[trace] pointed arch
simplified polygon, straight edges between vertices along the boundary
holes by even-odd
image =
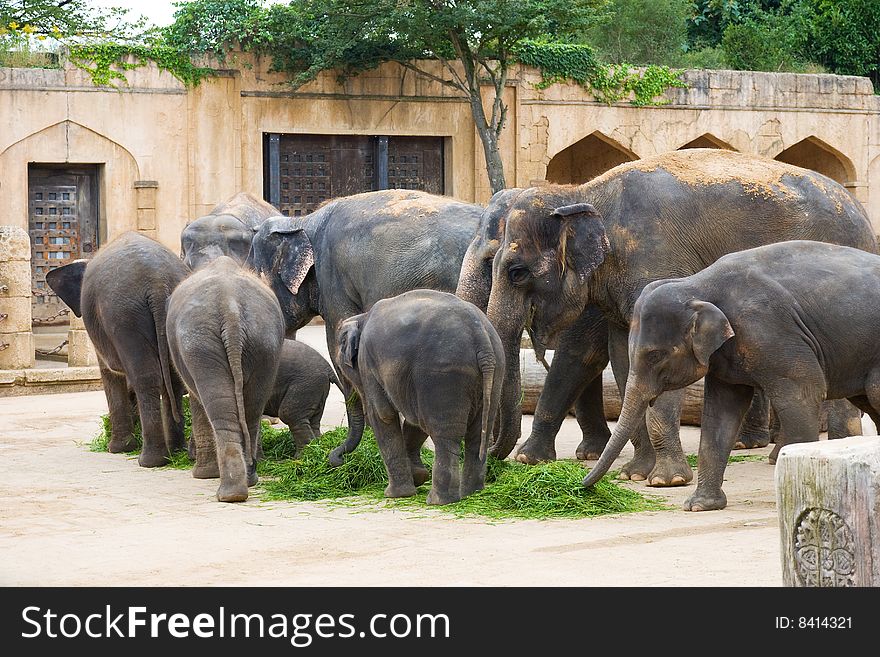
[[[548,162],[546,177],[548,182],[562,184],[575,184],[585,182],[620,164],[639,159],[637,155],[618,142],[597,130],[560,151]]]
[[[714,148],[734,151],[736,150],[733,146],[717,137],[707,132],[684,144],[676,150],[681,150],[695,148]]]
[[[850,159],[838,150],[812,134],[775,155],[776,160],[816,171],[842,184],[846,185],[857,180],[855,167]]]

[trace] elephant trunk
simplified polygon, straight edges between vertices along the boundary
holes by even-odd
[[[489,303],[491,280],[486,281],[482,271],[480,259],[469,249],[464,257],[455,294],[463,300],[472,303],[485,313]]]
[[[522,333],[525,323],[525,308],[509,310],[509,306],[502,307],[501,298],[506,295],[497,294],[493,286],[488,307],[488,318],[496,329],[503,345],[506,364],[499,409],[500,415],[500,429],[490,450],[490,454],[502,460],[510,454],[521,435],[521,407],[520,348]]]
[[[635,381],[635,377],[631,376],[627,384],[620,416],[612,436],[603,451],[599,459],[583,481],[583,487],[593,486],[607,472],[614,460],[618,457],[624,446],[640,429],[644,421],[651,395],[646,391]]]

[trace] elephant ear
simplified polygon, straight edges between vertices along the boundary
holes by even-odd
[[[245,264],[261,275],[273,274],[278,276],[291,294],[296,295],[308,272],[315,263],[313,246],[303,229],[282,224],[274,224],[268,219],[255,235]]]
[[[81,317],[81,291],[83,278],[88,260],[76,260],[71,263],[50,271],[46,275],[46,280],[50,288],[69,307],[76,317]]]
[[[687,301],[687,307],[694,312],[691,325],[692,346],[695,356],[702,366],[707,367],[712,354],[720,348],[724,343],[735,335],[728,319],[718,307],[708,302],[696,300]]]
[[[337,343],[339,350],[339,359],[342,364],[352,369],[357,369],[357,361],[364,313],[344,320],[340,326],[337,336]]]
[[[610,249],[604,226],[601,217],[594,207],[589,202],[557,207],[552,216],[562,222],[558,252],[559,261],[563,272],[566,265],[571,266],[577,274],[581,283],[586,283],[590,275],[601,265]]]

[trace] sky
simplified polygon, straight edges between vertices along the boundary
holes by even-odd
[[[173,14],[175,9],[172,0],[87,0],[88,4],[93,6],[106,8],[115,7],[121,7],[129,9],[129,17],[133,19],[141,15],[146,16],[154,24],[160,26],[164,26],[173,22]]]

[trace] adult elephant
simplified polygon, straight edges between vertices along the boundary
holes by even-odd
[[[240,264],[245,262],[248,256],[254,234],[266,219],[280,214],[277,208],[257,197],[245,192],[240,192],[218,204],[206,215],[192,221],[181,231],[181,257],[190,269],[195,270],[222,255],[230,256]]]
[[[364,426],[364,412],[360,401],[352,397],[353,385],[342,374],[336,357],[337,331],[343,320],[369,310],[376,301],[419,288],[455,292],[463,255],[478,227],[483,207],[415,190],[385,190],[344,197],[331,201],[305,217],[276,217],[264,222],[254,237],[251,261],[256,271],[270,286],[281,304],[289,337],[318,314],[324,319],[328,348],[346,397],[349,427],[346,441],[330,455],[331,464],[342,464],[342,456],[355,448],[361,439]]]
[[[581,316],[588,303],[597,304],[609,323],[609,351],[616,380],[622,396],[628,373],[627,337],[634,304],[643,287],[654,280],[686,276],[695,273],[728,253],[783,240],[804,239],[829,242],[876,252],[877,243],[864,209],[842,186],[819,173],[779,162],[716,149],[687,149],[624,164],[581,186],[545,186],[522,191],[510,206],[504,220],[504,231],[493,264],[493,283],[487,312],[505,344],[507,362],[517,362],[521,331],[528,322],[539,341],[548,345]],[[693,479],[677,437],[682,394],[662,394],[648,413],[649,442],[645,426],[634,442],[636,456],[620,470],[623,478],[647,479],[650,485],[681,485]],[[501,429],[494,450],[499,456],[509,452],[520,436],[519,369],[508,367],[502,400]]]

